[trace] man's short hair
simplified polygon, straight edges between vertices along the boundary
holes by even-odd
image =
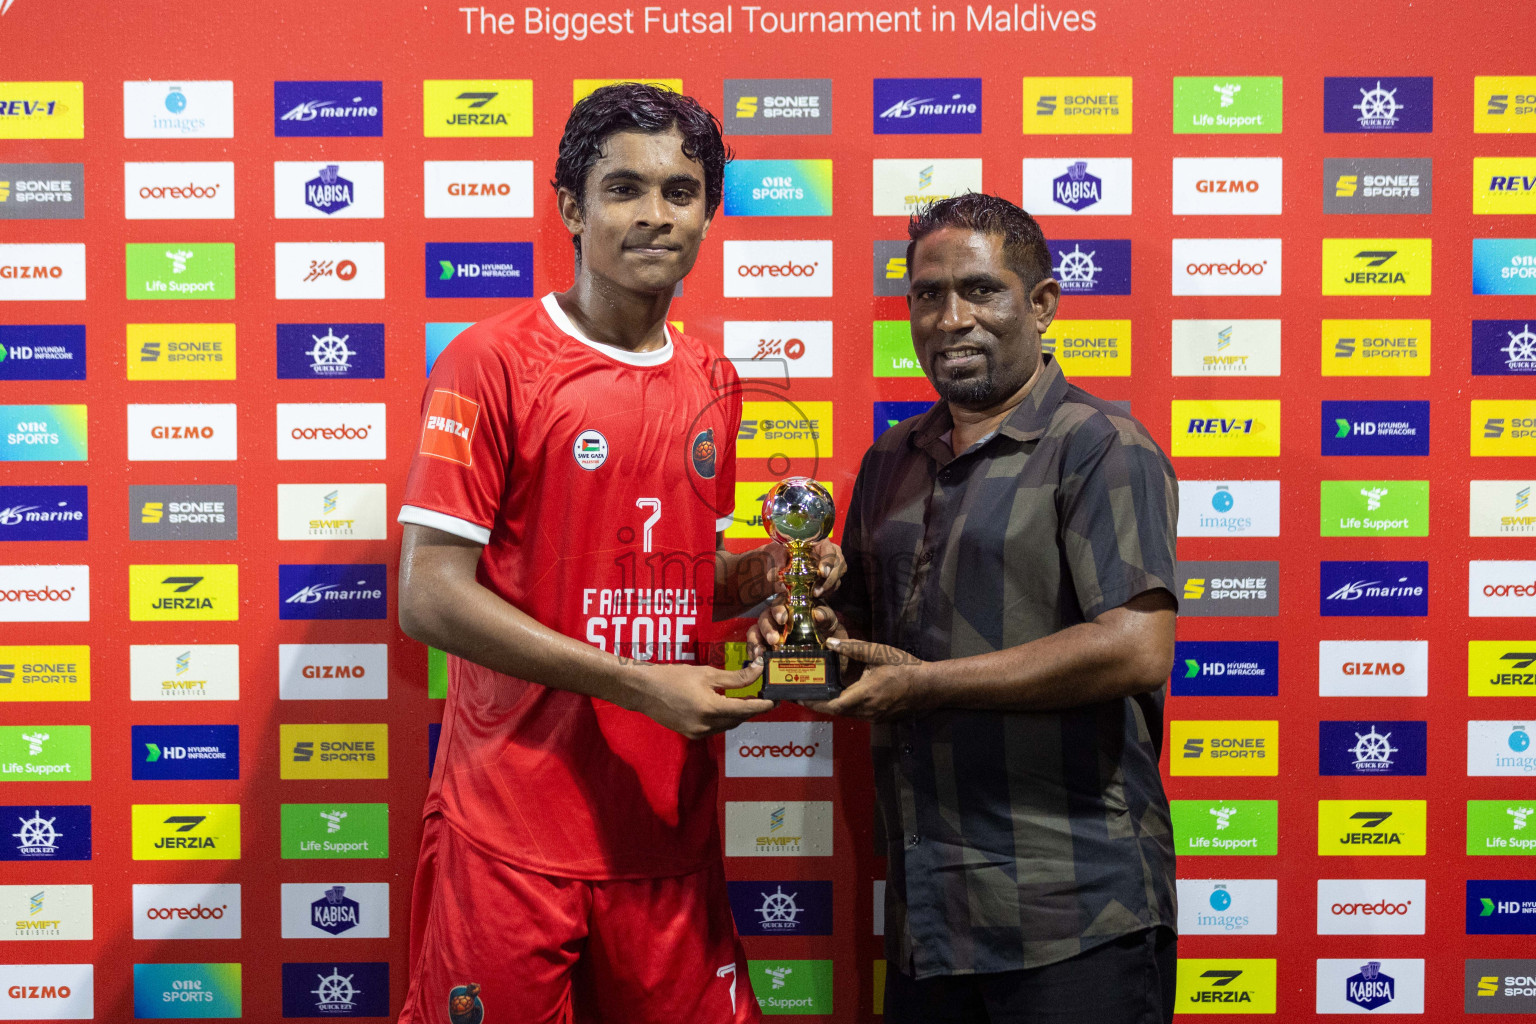
[[[1039,225],[1029,213],[1004,198],[983,193],[965,193],[931,203],[921,208],[910,217],[908,227],[907,265],[910,275],[917,241],[940,229],[958,227],[1001,237],[1006,264],[1020,277],[1027,289],[1031,288],[1052,274],[1050,253]]]
[[[659,86],[636,82],[622,82],[598,88],[575,104],[568,117],[560,143],[552,186],[569,190],[584,205],[586,179],[593,166],[603,155],[604,143],[613,134],[625,131],[659,135],[675,129],[683,136],[682,151],[689,159],[698,161],[704,169],[704,196],[707,215],[712,217],[722,202],[724,169],[733,156],[723,141],[721,122],[694,98]],[[572,236],[579,259],[579,238]]]

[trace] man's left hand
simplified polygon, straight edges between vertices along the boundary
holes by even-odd
[[[827,646],[845,658],[863,665],[863,673],[834,700],[822,702],[805,702],[806,707],[821,713],[878,722],[922,713],[932,708],[932,688],[923,684],[922,669],[927,663],[897,648],[882,644],[834,637],[827,640]]]

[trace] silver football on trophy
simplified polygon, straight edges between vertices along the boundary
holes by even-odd
[[[761,509],[761,516],[765,529],[774,539],[787,544],[793,542],[814,543],[829,536],[835,524],[836,512],[832,497],[826,488],[816,481],[806,477],[790,477],[781,481],[764,498]]]

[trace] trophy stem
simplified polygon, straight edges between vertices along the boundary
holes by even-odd
[[[811,593],[818,578],[818,567],[810,552],[810,543],[802,541],[791,541],[786,545],[790,559],[778,575],[788,594],[789,629],[781,646],[785,648],[819,650],[823,647],[814,628]]]

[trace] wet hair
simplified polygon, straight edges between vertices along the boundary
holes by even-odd
[[[1020,277],[1028,290],[1052,274],[1050,253],[1038,223],[1026,211],[1002,197],[981,193],[965,193],[930,203],[910,216],[908,228],[907,266],[912,269],[917,241],[938,230],[951,227],[963,228],[1001,237],[1003,241],[1003,253],[1008,266]]]
[[[620,131],[659,135],[676,129],[682,136],[682,154],[700,163],[704,170],[704,197],[707,216],[712,216],[722,203],[724,167],[732,158],[732,151],[723,143],[721,122],[692,97],[655,85],[636,82],[622,82],[599,88],[575,104],[568,117],[559,146],[552,187],[567,190],[584,206],[586,178],[602,155],[607,138]],[[571,236],[580,260],[580,236]]]

